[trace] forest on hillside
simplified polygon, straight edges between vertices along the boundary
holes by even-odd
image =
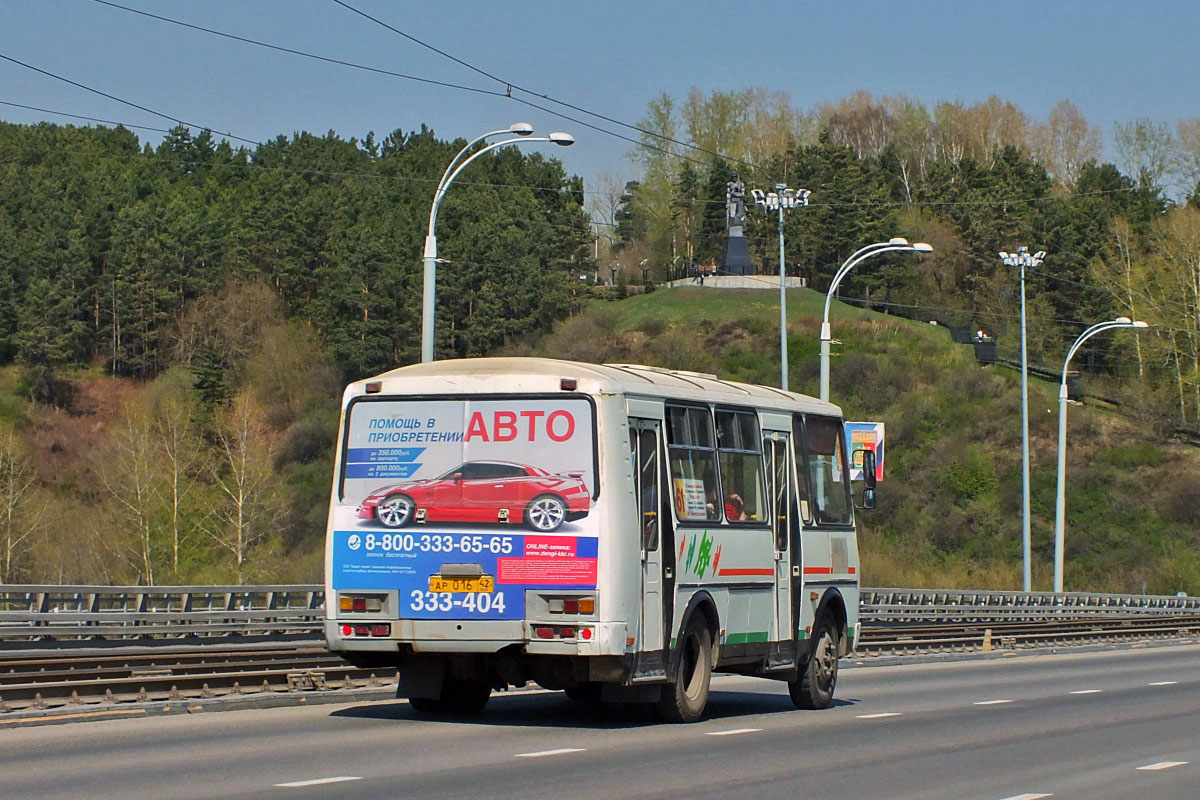
[[[1115,391],[1162,427],[1200,423],[1200,119],[1179,120],[1174,129],[1145,119],[1116,124],[1110,138],[1117,165],[1103,160],[1102,135],[1065,99],[1041,122],[995,96],[981,103],[942,102],[930,107],[908,97],[876,98],[865,92],[805,111],[793,107],[785,94],[754,90],[703,93],[694,89],[682,100],[663,94],[651,102],[641,125],[645,147],[630,153],[637,172],[631,180],[600,176],[598,194],[588,195],[593,217],[609,221],[613,234],[599,260],[622,263],[632,280],[642,259],[658,266],[657,278],[679,273],[679,264],[718,263],[724,244],[725,186],[736,171],[747,188],[771,189],[776,182],[810,190],[809,205],[785,215],[786,269],[822,292],[839,265],[862,245],[900,235],[935,245],[929,257],[887,256],[866,260],[843,285],[842,296],[891,313],[985,329],[1011,354],[1019,344],[1017,271],[1002,264],[997,254],[1024,245],[1049,253],[1040,267],[1027,270],[1030,357],[1056,370],[1073,339],[1091,323],[1124,315],[1149,322],[1154,329],[1140,336],[1096,337],[1073,363],[1122,381]],[[778,273],[777,218],[751,206],[746,223],[752,259],[761,272]]]
[[[154,145],[121,128],[0,124],[0,581],[156,583],[318,579],[339,392],[343,381],[415,361],[419,352],[420,254],[432,191],[445,165],[465,142],[440,140],[429,130],[358,139],[297,133],[247,149],[180,126]],[[579,309],[619,296],[587,279],[622,264],[619,284],[664,281],[686,264],[714,260],[723,244],[725,187],[735,171],[751,189],[783,182],[812,190],[811,205],[787,216],[787,268],[821,291],[838,264],[862,244],[901,235],[933,243],[936,252],[920,259],[880,257],[864,264],[843,287],[843,297],[886,312],[986,328],[1015,349],[1016,276],[995,254],[1022,244],[1049,252],[1044,264],[1028,274],[1032,358],[1052,365],[1086,323],[1123,314],[1149,321],[1152,331],[1098,338],[1075,362],[1163,438],[1200,421],[1200,120],[1181,120],[1174,131],[1142,119],[1117,126],[1112,136],[1118,164],[1104,162],[1099,133],[1065,100],[1041,123],[997,98],[972,106],[857,95],[837,103],[797,111],[785,96],[749,90],[657,98],[650,105],[630,175],[585,184],[554,160],[508,148],[475,162],[447,197],[439,219],[438,357],[483,355],[533,339]],[[775,271],[775,221],[751,209],[748,230],[754,263]],[[696,336],[662,351],[663,364],[682,367],[709,343]]]

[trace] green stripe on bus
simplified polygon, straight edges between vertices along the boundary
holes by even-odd
[[[808,633],[804,630],[799,630],[797,633],[797,639],[802,641],[808,639]]]
[[[762,632],[736,633],[728,634],[725,641],[726,644],[739,644],[768,642],[768,633],[764,631]]]

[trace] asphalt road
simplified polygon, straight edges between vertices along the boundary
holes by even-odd
[[[536,692],[495,696],[482,716],[466,721],[421,719],[402,701],[159,717],[0,731],[0,798],[21,798],[338,798],[677,797],[702,798],[757,797],[1024,800],[1039,798],[1200,798],[1200,645],[1108,652],[843,670],[834,706],[819,712],[794,710],[781,683],[731,677],[715,678],[709,719],[696,725],[661,725],[641,708],[580,711],[562,693]]]

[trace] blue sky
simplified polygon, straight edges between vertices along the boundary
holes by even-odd
[[[865,89],[875,95],[906,94],[931,105],[942,100],[980,101],[995,93],[1040,120],[1059,99],[1070,98],[1110,141],[1113,122],[1145,116],[1173,127],[1177,119],[1200,116],[1200,65],[1194,40],[1200,27],[1200,2],[852,2],[505,2],[347,0],[357,7],[502,78],[634,124],[651,98],[663,90],[681,98],[690,87],[726,90],[757,86],[788,92],[799,109]],[[359,136],[428,124],[442,137],[471,136],[523,119],[541,130],[568,130],[579,140],[571,150],[554,149],[570,170],[590,178],[603,171],[631,178],[627,143],[498,98],[428,86],[272,52],[128,14],[85,0],[0,0],[0,53],[181,118],[256,140],[300,130]],[[330,0],[117,0],[126,5],[258,39],[414,75],[490,89],[503,87],[339,7]],[[163,120],[0,61],[0,100],[161,127]],[[0,105],[0,119],[21,122],[62,118]]]

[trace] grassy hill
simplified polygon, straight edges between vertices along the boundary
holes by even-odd
[[[831,370],[831,397],[850,419],[884,421],[888,431],[887,471],[877,510],[860,516],[864,582],[871,586],[1021,588],[1020,379],[1015,369],[978,365],[970,348],[952,343],[945,329],[838,304],[831,315],[835,344]],[[1068,590],[1200,593],[1200,452],[1161,440],[1148,428],[1105,408],[1074,405],[1070,408],[1065,579]],[[631,362],[710,372],[735,380],[779,385],[778,292],[683,287],[592,305],[539,338],[507,347],[507,354],[539,355],[595,362]],[[1051,588],[1057,435],[1057,385],[1030,379],[1034,587]],[[808,289],[788,291],[790,388],[817,395],[820,315],[825,297]]]

